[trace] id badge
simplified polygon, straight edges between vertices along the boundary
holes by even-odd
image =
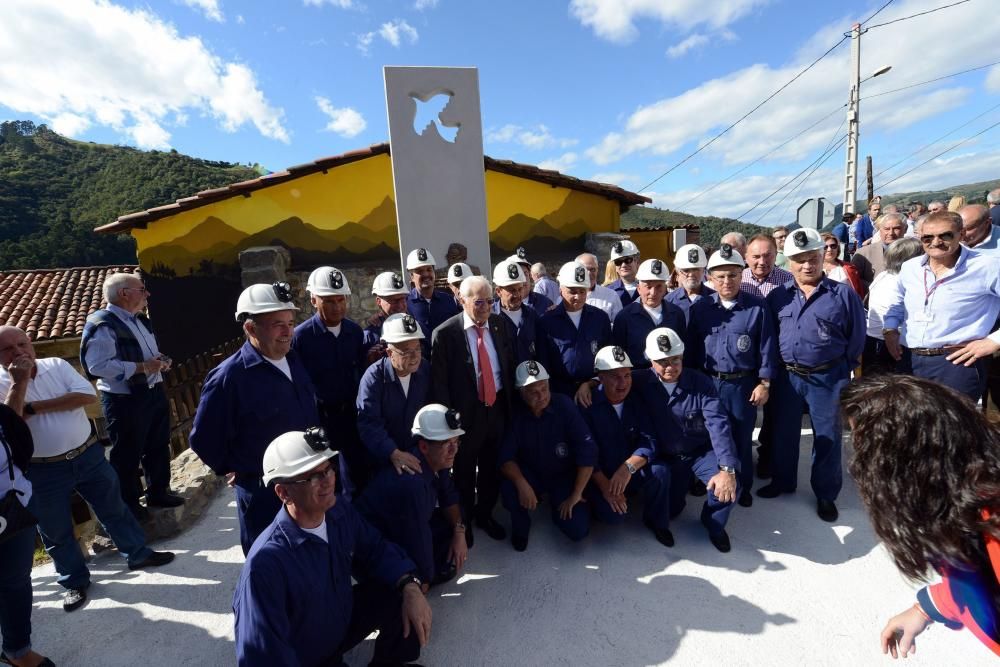
[[[915,313],[913,320],[916,322],[924,323],[928,323],[933,322],[934,317],[932,312],[928,310],[924,309]]]

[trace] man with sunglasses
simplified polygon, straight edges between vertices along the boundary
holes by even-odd
[[[618,278],[607,287],[618,294],[623,308],[639,298],[638,289],[638,280],[636,275],[640,262],[640,252],[637,246],[632,241],[624,239],[613,244],[611,249],[610,258],[614,264]]]
[[[350,503],[339,502],[335,493],[336,455],[321,428],[283,433],[271,442],[263,456],[263,479],[268,491],[277,497],[281,509],[251,547],[233,597],[237,665],[244,667],[279,665],[343,665],[343,655],[378,629],[371,665],[398,665],[415,661],[431,634],[432,614],[414,564],[399,547],[383,538]]]
[[[921,239],[926,255],[909,260],[902,265],[894,299],[883,320],[887,351],[897,360],[902,358],[901,344],[910,349],[913,375],[945,384],[977,401],[983,394],[987,378],[988,357],[1000,349],[1000,331],[993,330],[1000,312],[1000,264],[995,255],[972,250],[960,244],[964,219],[956,212],[940,211],[928,216],[921,226]],[[899,327],[905,322],[905,337],[901,340]]]
[[[803,408],[808,408],[813,434],[813,451],[810,482],[817,501],[817,514],[823,521],[834,522],[839,515],[835,502],[842,487],[842,458],[839,400],[840,392],[850,379],[851,372],[859,363],[866,336],[865,314],[859,297],[849,285],[831,280],[823,273],[824,241],[815,229],[800,229],[792,232],[786,240],[784,253],[788,258],[794,279],[770,292],[766,300],[777,324],[778,346],[782,366],[772,383],[770,403],[781,408],[774,415],[772,482],[757,491],[758,498],[773,498],[796,491]]]
[[[497,468],[497,452],[510,416],[515,360],[514,342],[506,317],[493,312],[492,288],[488,280],[481,276],[472,276],[462,281],[461,290],[463,311],[442,323],[432,334],[431,379],[430,400],[458,411],[463,417],[468,428],[455,461],[455,482],[458,489],[464,519],[480,528],[493,539],[503,540],[507,532],[492,516],[499,494],[499,476]],[[472,546],[472,530],[466,532],[466,538]]]
[[[169,370],[172,361],[161,353],[149,320],[144,313],[150,295],[139,275],[121,272],[111,274],[104,281],[103,292],[108,305],[88,316],[81,339],[80,356],[81,366],[91,381],[96,380],[111,442],[110,462],[119,478],[122,499],[139,521],[149,518],[148,509],[140,505],[141,488],[137,474],[140,464],[145,475],[147,507],[177,507],[185,501],[170,490],[170,441],[169,405],[163,385],[163,373]]]
[[[207,374],[189,439],[192,450],[218,475],[225,475],[235,491],[242,549],[245,555],[256,538],[271,522],[280,508],[277,498],[267,488],[262,478],[262,460],[269,443],[280,434],[320,423],[313,383],[297,352],[291,348],[296,307],[288,283],[252,284],[238,297],[235,320],[242,326],[246,341],[240,349]]]
[[[465,525],[462,521],[458,496],[451,473],[464,431],[459,413],[442,405],[433,403],[422,407],[413,420],[412,433],[415,444],[412,450],[420,463],[420,474],[400,476],[385,468],[375,477],[356,504],[358,511],[388,539],[400,546],[417,566],[416,573],[424,583],[424,592],[430,587],[451,580],[463,567],[468,555]]]

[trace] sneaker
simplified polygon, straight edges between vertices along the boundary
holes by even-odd
[[[87,600],[87,591],[85,586],[84,588],[68,589],[64,592],[62,604],[64,611],[69,612],[73,611],[84,605]]]

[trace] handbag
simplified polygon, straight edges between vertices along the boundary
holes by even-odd
[[[37,519],[21,502],[17,496],[25,494],[23,492],[12,488],[0,500],[0,544],[5,542],[21,531],[34,527],[37,523]],[[0,440],[6,453],[10,482],[14,482],[14,464],[11,450],[0,427]]]

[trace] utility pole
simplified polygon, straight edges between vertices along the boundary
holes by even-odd
[[[859,121],[860,63],[860,40],[862,32],[860,22],[852,26],[851,37],[850,94],[847,115],[848,138],[847,138],[844,197],[843,207],[844,213],[854,213],[857,189]]]
[[[866,202],[871,202],[874,197],[873,168],[872,156],[868,155],[866,158],[866,170],[867,192],[867,197]]]

